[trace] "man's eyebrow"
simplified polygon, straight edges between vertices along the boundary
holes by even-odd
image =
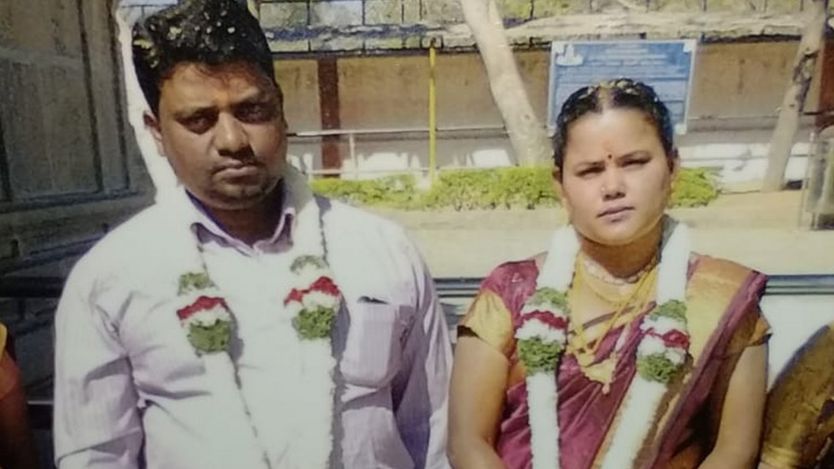
[[[272,96],[269,92],[262,90],[258,90],[251,93],[245,94],[234,104],[259,103],[264,103],[272,101]]]
[[[199,114],[211,112],[215,112],[216,108],[213,106],[192,106],[194,107],[189,107],[178,110],[173,113],[174,118],[177,119],[187,118]]]

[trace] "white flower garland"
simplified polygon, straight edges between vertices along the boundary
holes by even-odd
[[[299,342],[297,345],[304,359],[303,374],[295,384],[300,390],[295,397],[298,402],[279,403],[287,406],[288,410],[305,408],[304,423],[281,435],[257,435],[264,446],[264,460],[268,468],[277,463],[280,467],[300,469],[328,468],[334,443],[332,432],[335,392],[334,374],[336,362],[332,352],[331,331],[342,300],[342,296],[326,261],[325,242],[319,207],[303,177],[294,167],[287,166],[284,181],[290,201],[296,208],[293,250],[299,254],[290,269],[292,275],[282,305],[290,317]],[[232,333],[233,313],[212,280],[200,255],[200,269],[180,275],[178,315],[182,326],[196,352],[222,380],[229,383],[220,383],[221,388],[230,388],[225,384],[237,382],[237,370],[228,353]],[[279,461],[271,461],[266,448],[275,445],[284,448]],[[244,412],[249,413],[245,401],[239,389],[237,393]],[[290,437],[292,441],[277,441]]]
[[[602,458],[601,469],[619,469],[632,467],[639,451],[651,428],[660,404],[667,390],[667,383],[677,375],[686,359],[689,343],[686,319],[685,297],[688,263],[691,250],[687,226],[666,217],[658,276],[656,308],[644,318],[640,327],[646,333],[637,348],[637,372],[625,395],[621,417],[611,438],[611,445]],[[580,246],[577,234],[570,225],[555,232],[547,258],[537,279],[535,292],[527,301],[521,310],[521,325],[516,331],[519,359],[525,365],[533,469],[560,469],[557,372],[560,358],[565,349],[570,312],[567,303],[567,292],[573,279],[575,262]]]

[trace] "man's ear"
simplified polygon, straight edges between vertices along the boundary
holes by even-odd
[[[153,137],[158,153],[163,156],[166,156],[162,139],[161,129],[157,118],[150,112],[145,112],[143,115],[143,119],[145,127]]]

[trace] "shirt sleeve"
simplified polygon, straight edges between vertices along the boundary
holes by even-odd
[[[414,247],[409,242],[409,249],[415,269],[416,315],[405,338],[402,367],[394,379],[392,389],[397,426],[401,437],[414,463],[414,468],[445,469],[450,467],[446,454],[448,390],[452,356],[450,340],[443,310],[437,298],[433,280],[426,266]]]
[[[107,289],[76,270],[69,278],[56,312],[55,401],[54,425],[55,463],[61,469],[88,468],[138,468],[143,435],[138,408],[138,397],[131,378],[131,370],[127,355],[119,340],[116,328],[108,318],[126,303],[124,299],[116,300],[116,295],[108,294]]]

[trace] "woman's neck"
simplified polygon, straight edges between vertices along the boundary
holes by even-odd
[[[639,272],[657,256],[662,236],[662,221],[659,221],[652,230],[640,238],[629,244],[614,246],[597,243],[583,236],[580,236],[581,249],[583,253],[600,266],[612,276],[619,279],[625,279],[633,276]]]

